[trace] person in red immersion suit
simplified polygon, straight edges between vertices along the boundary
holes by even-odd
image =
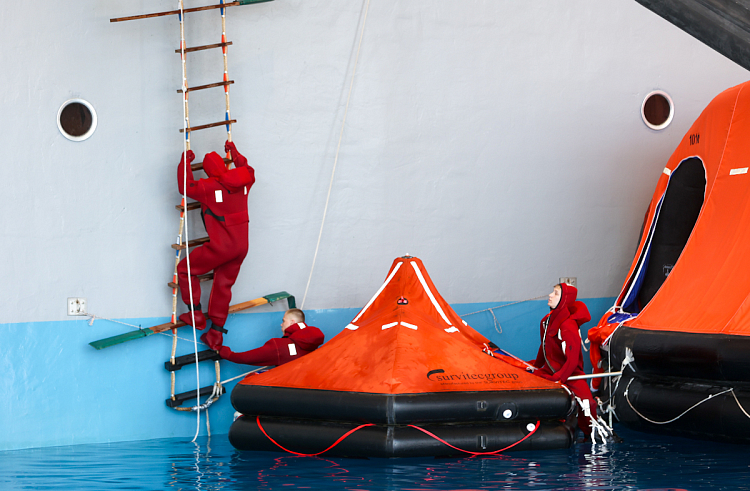
[[[592,416],[596,419],[596,405],[586,380],[567,380],[571,375],[584,375],[581,343],[580,326],[592,319],[585,304],[576,300],[577,288],[567,284],[554,285],[553,291],[549,296],[548,304],[551,311],[540,322],[541,345],[536,358],[531,364],[538,369],[533,373],[546,379],[564,384],[581,400],[588,400]],[[591,422],[582,409],[578,412],[578,425],[587,437],[591,435]]]
[[[221,332],[214,330],[210,330],[201,336],[201,340],[219,353],[222,359],[238,363],[259,366],[278,366],[310,353],[319,347],[324,341],[324,333],[314,326],[309,326],[304,323],[304,313],[299,309],[290,309],[284,315],[281,326],[283,334],[283,338],[273,338],[266,342],[262,347],[244,352],[235,353],[228,347],[223,345],[223,337]]]
[[[209,239],[206,243],[190,251],[190,275],[196,328],[203,329],[207,323],[200,304],[201,290],[198,275],[214,272],[213,282],[208,307],[208,316],[212,321],[212,328],[223,332],[231,297],[231,288],[235,282],[248,249],[248,218],[247,193],[255,181],[254,169],[248,165],[247,159],[238,152],[233,142],[226,141],[225,151],[230,152],[235,168],[228,171],[222,158],[215,151],[204,156],[203,167],[209,178],[195,180],[190,165],[196,155],[191,151],[187,151],[187,166],[184,155],[179,164],[177,173],[179,192],[201,203],[201,213]],[[191,297],[188,285],[187,257],[178,264],[177,271],[182,300],[190,309]],[[187,324],[193,325],[193,317],[189,311],[178,317]],[[184,172],[187,172],[187,189],[183,187]]]

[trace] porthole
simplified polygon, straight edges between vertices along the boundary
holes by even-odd
[[[644,99],[641,110],[642,119],[649,128],[656,130],[660,130],[666,128],[672,121],[674,114],[674,108],[672,99],[665,91],[657,90],[649,93]]]
[[[62,104],[58,111],[57,120],[58,127],[63,136],[72,141],[82,141],[88,139],[94,132],[97,126],[97,117],[96,112],[93,107],[89,102],[82,99],[71,99]]]

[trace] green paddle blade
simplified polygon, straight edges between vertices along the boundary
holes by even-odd
[[[98,350],[122,343],[139,338],[148,336],[155,333],[149,328],[145,329],[141,329],[103,339],[89,343],[93,347]]]

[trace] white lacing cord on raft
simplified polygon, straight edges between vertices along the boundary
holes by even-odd
[[[628,393],[630,385],[635,379],[633,377],[629,382],[624,393],[625,398],[632,410],[640,417],[646,421],[658,425],[662,425],[671,423],[677,420],[696,407],[718,396],[728,393],[732,393],[736,402],[743,413],[750,419],[750,416],[740,403],[734,391],[734,388],[730,388],[714,394],[710,394],[709,396],[698,402],[674,418],[666,421],[660,422],[655,421],[648,418],[639,412],[633,405],[629,398],[629,394]]]
[[[310,272],[306,287],[300,307],[304,308],[305,303],[312,277],[319,249],[330,199],[331,192],[338,160],[346,121],[356,72],[368,13],[369,9],[370,0],[366,0],[366,4],[355,59],[354,65],[343,118],[339,137],[332,171],[327,194],[324,211]]]

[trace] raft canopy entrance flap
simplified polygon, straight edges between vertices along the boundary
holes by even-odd
[[[643,250],[626,295],[622,303],[622,308],[625,312],[637,314],[647,305],[659,290],[677,262],[692,232],[704,203],[707,179],[705,168],[701,159],[697,157],[691,157],[682,161],[671,174],[667,188],[658,206],[658,210],[648,230],[649,237]]]

